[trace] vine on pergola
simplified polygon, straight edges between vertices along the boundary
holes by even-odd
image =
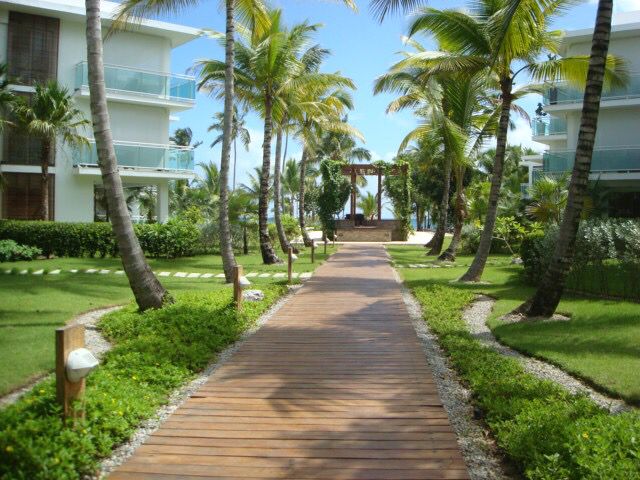
[[[372,163],[383,171],[384,178],[384,189],[389,199],[391,200],[395,217],[401,222],[402,236],[405,240],[413,230],[411,223],[412,209],[411,196],[412,188],[410,164],[403,160],[398,160],[393,163],[382,161]],[[400,172],[393,175],[391,173],[392,168],[396,172]]]
[[[324,234],[328,238],[333,239],[335,234],[335,217],[342,209],[350,195],[351,187],[347,178],[342,175],[341,170],[345,162],[332,160],[325,160],[320,163],[320,170],[322,177],[322,182],[318,199],[319,216],[321,221]]]

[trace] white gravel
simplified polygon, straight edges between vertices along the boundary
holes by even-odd
[[[287,293],[273,305],[259,318],[254,326],[243,334],[239,340],[218,354],[214,361],[193,380],[171,394],[166,405],[162,406],[153,417],[147,420],[134,432],[129,441],[115,449],[110,457],[102,462],[100,471],[92,480],[104,478],[118,466],[125,462],[144,441],[184,402],[203,385],[214,372],[228,361],[236,350],[241,346],[244,341],[258,330],[280,309],[291,296],[301,289],[303,285],[290,285]]]
[[[471,402],[471,392],[460,381],[456,373],[450,366],[446,356],[438,344],[437,336],[430,331],[428,324],[424,320],[422,310],[419,303],[402,283],[398,275],[394,270],[397,282],[402,286],[403,298],[413,325],[424,349],[427,361],[432,371],[437,387],[439,395],[448,414],[449,420],[457,436],[468,471],[472,480],[505,480],[519,477],[510,474],[497,447],[493,441],[487,428],[474,414],[474,408]]]
[[[617,413],[631,408],[621,400],[609,397],[599,392],[557,367],[545,362],[522,354],[500,343],[494,336],[486,324],[487,319],[492,311],[495,300],[487,296],[480,295],[465,311],[463,317],[468,326],[471,334],[485,345],[504,355],[519,360],[526,371],[544,380],[549,380],[558,384],[573,394],[581,393],[589,396],[596,404],[612,413]]]

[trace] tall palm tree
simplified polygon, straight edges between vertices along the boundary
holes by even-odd
[[[191,145],[193,140],[193,133],[190,127],[184,127],[182,128],[177,128],[174,132],[169,138],[170,142],[172,142],[176,145],[186,147],[191,146],[195,149],[203,143],[202,141],[198,141]]]
[[[293,159],[289,159],[285,164],[284,172],[282,176],[282,181],[283,193],[288,199],[288,211],[291,216],[294,216],[295,204],[300,188],[300,171],[298,163]]]
[[[568,198],[552,260],[533,297],[519,308],[527,317],[549,317],[555,312],[563,292],[567,275],[572,263],[575,242],[582,212],[588,192],[588,182],[598,122],[598,118],[601,96],[605,82],[607,59],[611,29],[613,0],[599,0],[588,70],[575,158],[569,189]]]
[[[37,84],[33,95],[29,101],[25,100],[21,97],[14,110],[18,128],[31,136],[41,139],[41,195],[40,214],[42,220],[49,220],[50,216],[49,207],[49,163],[55,153],[56,141],[59,137],[63,144],[75,148],[88,146],[88,139],[82,134],[84,129],[89,123],[80,110],[75,107],[73,99],[68,90],[60,85],[54,80],[46,84]]]
[[[425,71],[425,76],[462,72],[469,73],[486,70],[496,77],[500,88],[501,110],[497,132],[496,154],[493,165],[488,209],[478,250],[470,267],[460,280],[465,281],[477,281],[481,278],[490,249],[497,215],[511,107],[514,99],[514,82],[520,74],[528,73],[534,81],[553,80],[562,77],[575,84],[584,83],[589,57],[581,56],[557,58],[561,36],[561,31],[549,31],[547,26],[565,10],[572,0],[560,0],[553,2],[534,0],[480,0],[472,5],[469,13],[456,10],[423,9],[410,25],[410,36],[422,32],[433,34],[438,42],[447,49],[436,55],[430,54],[404,60],[409,64],[420,65]],[[621,63],[610,58],[612,77],[620,79],[615,70]],[[548,60],[537,61],[543,54],[549,54]]]
[[[237,141],[238,137],[247,152],[251,141],[250,133],[246,126],[245,118],[249,110],[245,108],[239,113],[236,104],[233,108],[232,128],[233,156],[233,174],[232,191],[235,191],[236,187],[237,159]],[[213,116],[214,123],[210,125],[207,131],[219,131],[221,132],[214,140],[211,144],[211,148],[224,140],[224,112],[218,112]]]
[[[102,25],[99,0],[86,0],[86,23],[87,59],[90,95],[90,105],[93,122],[93,128],[102,180],[106,193],[112,227],[125,272],[137,303],[140,310],[162,307],[166,303],[172,301],[171,297],[154,275],[145,258],[133,228],[124,197],[121,178],[119,174],[111,130],[107,104],[104,74]]]

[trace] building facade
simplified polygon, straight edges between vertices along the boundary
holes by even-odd
[[[195,102],[195,81],[193,77],[170,73],[170,50],[197,37],[199,33],[196,29],[152,20],[145,20],[109,37],[104,42],[105,79],[112,132],[121,175],[125,187],[132,192],[144,188],[155,195],[155,220],[165,221],[169,214],[169,181],[190,178],[195,175],[192,149],[169,144],[170,121],[173,114],[191,108]],[[85,33],[85,8],[83,0],[0,0],[0,63],[7,63],[10,87],[16,95],[30,96],[36,83],[56,80],[73,94],[76,105],[90,121],[90,115]],[[105,205],[91,126],[84,132],[90,140],[91,148],[72,149],[59,143],[50,161],[50,220],[91,222],[106,217]],[[38,218],[40,195],[40,141],[9,127],[4,133],[0,147],[0,165],[6,184],[0,196],[0,211],[2,218],[23,219]],[[118,3],[102,2],[103,30],[108,30]]]
[[[626,60],[630,76],[628,84],[624,87],[605,90],[602,95],[597,132],[590,179],[594,188],[601,192],[610,216],[631,217],[640,217],[640,11],[627,14],[612,29],[609,52]],[[583,92],[569,87],[562,82],[545,85],[542,103],[544,115],[536,117],[532,122],[532,139],[549,147],[541,156],[529,156],[524,159],[530,168],[530,184],[542,175],[558,176],[572,170],[580,123],[583,96]],[[561,55],[565,57],[576,55],[589,55],[593,33],[591,29],[568,31],[562,45]]]

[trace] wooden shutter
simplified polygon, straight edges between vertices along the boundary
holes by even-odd
[[[9,219],[28,220],[39,219],[41,192],[41,178],[39,174],[21,173],[13,173],[5,172],[3,175],[6,181],[6,185],[3,191],[3,218]],[[50,217],[53,221],[54,215],[54,193],[55,175],[49,175],[49,203]]]
[[[16,83],[24,85],[32,85],[36,83],[43,83],[49,80],[57,78],[59,31],[60,19],[11,11],[9,15],[8,42],[8,59],[9,77],[12,83]]]

